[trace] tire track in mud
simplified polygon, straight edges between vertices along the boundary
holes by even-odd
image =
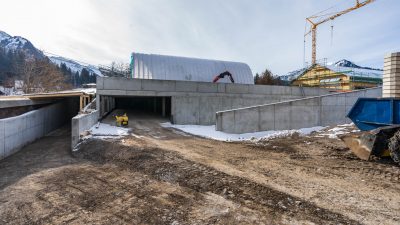
[[[299,145],[302,150],[293,152],[293,151],[286,152],[289,158],[296,160],[294,161],[287,162],[304,170],[324,176],[347,177],[347,172],[349,172],[361,175],[367,179],[377,179],[384,180],[390,183],[400,183],[400,167],[389,159],[383,159],[377,158],[370,161],[363,161],[359,159],[346,147],[340,147],[327,145],[324,143],[319,143],[324,151],[317,154],[311,154],[307,153],[307,145],[305,145],[300,141],[293,141],[293,143]],[[321,162],[321,158],[323,160],[323,164],[319,163],[317,167],[315,163]]]
[[[91,166],[83,167],[69,167],[58,171],[40,182],[46,187],[35,194],[35,208],[32,204],[25,202],[18,202],[15,204],[17,208],[25,208],[33,213],[25,213],[20,210],[16,212],[11,209],[0,213],[0,217],[8,224],[12,222],[15,224],[65,224],[69,223],[82,224],[172,224],[175,220],[182,221],[188,221],[187,215],[183,212],[182,208],[191,208],[192,204],[189,200],[176,194],[167,193],[167,198],[170,200],[167,205],[156,204],[160,202],[154,199],[159,193],[148,187],[151,181],[139,174],[129,173],[133,180],[126,180],[125,176],[121,181],[118,172],[122,169],[118,167],[103,166],[101,167]]]
[[[400,169],[383,168],[379,168],[379,166],[364,166],[366,165],[358,167],[350,166],[330,166],[329,169],[332,169],[342,171],[349,171],[363,175],[365,175],[364,177],[371,179],[382,179],[391,182],[396,183],[400,183]]]
[[[342,215],[317,206],[315,204],[259,184],[240,177],[231,176],[204,165],[185,159],[176,153],[165,150],[154,148],[142,148],[138,149],[109,142],[98,140],[93,140],[80,147],[80,151],[76,153],[77,156],[100,164],[111,163],[117,165],[122,168],[127,169],[147,175],[157,180],[172,183],[202,193],[210,192],[221,196],[238,204],[254,210],[263,212],[271,216],[275,221],[282,221],[282,216],[293,217],[299,220],[307,220],[319,224],[358,224],[358,222],[352,220]]]
[[[311,162],[316,162],[313,157],[309,157],[305,158],[296,159],[300,161],[288,163],[299,168],[306,171],[324,176],[332,176],[344,178],[348,176],[348,172],[351,172],[351,174],[358,174],[367,179],[375,179],[384,180],[387,182],[395,184],[400,183],[400,169],[397,165],[387,164],[380,164],[376,162],[366,162],[358,160],[350,159],[345,159],[341,158],[343,162],[334,164],[330,163],[321,164],[317,166],[300,162],[305,159]],[[325,155],[321,157],[326,158]]]

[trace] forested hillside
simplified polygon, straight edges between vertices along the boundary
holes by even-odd
[[[89,73],[87,69],[83,68],[80,72],[76,71],[74,74],[63,62],[59,66],[53,63],[46,57],[38,59],[26,55],[23,51],[17,50],[10,50],[0,47],[0,86],[9,87],[14,87],[16,79],[22,81],[22,88],[24,93],[55,91],[73,88],[74,87],[79,87],[83,84],[88,83],[94,83],[96,80],[96,76]]]

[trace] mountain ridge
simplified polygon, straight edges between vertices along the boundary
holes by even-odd
[[[54,64],[59,66],[63,63],[74,72],[81,72],[83,68],[88,69],[89,73],[97,76],[102,76],[101,72],[97,68],[96,66],[88,64],[84,65],[72,59],[68,59],[64,57],[60,56],[50,56],[37,49],[29,40],[23,37],[19,36],[12,36],[5,32],[0,30],[0,46],[8,51],[21,51],[25,53],[29,59],[43,59],[47,58]]]
[[[102,76],[102,74],[97,67],[94,66],[89,64],[84,65],[72,59],[70,59],[60,56],[53,56],[47,55],[47,56],[53,64],[55,64],[59,66],[63,63],[69,68],[70,68],[73,73],[79,72],[80,74],[84,68],[85,69],[88,70],[90,74],[93,74],[98,76]]]
[[[341,59],[343,60],[340,60],[333,64],[334,66],[345,67],[361,69],[367,69],[371,70],[384,71],[381,69],[374,68],[368,67],[366,67],[360,66],[356,64],[351,61],[345,59]]]
[[[16,51],[20,51],[24,52],[27,57],[31,59],[42,59],[46,58],[42,51],[38,50],[29,40],[20,36],[12,36],[3,31],[0,31],[0,47],[2,47],[9,51],[9,50]]]

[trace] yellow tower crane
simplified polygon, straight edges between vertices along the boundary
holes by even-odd
[[[356,0],[355,5],[352,7],[339,12],[336,12],[332,14],[326,15],[316,15],[306,18],[306,21],[311,24],[310,30],[303,35],[306,36],[310,34],[311,32],[312,36],[312,65],[316,65],[316,55],[317,27],[322,24],[328,21],[333,20],[338,17],[342,15],[346,14],[357,9],[369,4],[375,1],[376,0],[366,0],[362,2],[359,1],[361,0]],[[315,21],[315,19],[320,19],[319,21]]]

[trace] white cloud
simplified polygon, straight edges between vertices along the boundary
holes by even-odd
[[[116,0],[112,1],[102,0],[14,0],[2,2],[0,12],[0,29],[14,35],[19,35],[28,38],[38,47],[47,51],[94,64],[104,64],[113,61],[129,61],[131,51],[239,61],[243,61],[250,65],[254,73],[269,67],[274,73],[281,74],[303,66],[303,38],[305,17],[337,3],[337,1],[297,0],[283,0],[279,1],[267,0],[147,0]],[[400,6],[396,0],[377,1],[377,2],[337,19],[334,23],[334,31],[333,46],[330,45],[330,23],[320,26],[318,36],[318,57],[327,57],[331,61],[347,58],[361,64],[372,66],[381,66],[384,54],[390,51],[399,50],[400,42],[400,25],[396,22]],[[309,61],[310,50],[308,46],[306,56]],[[337,9],[348,5],[340,4]]]

